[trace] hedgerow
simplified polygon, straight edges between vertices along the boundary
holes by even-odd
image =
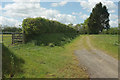
[[[25,42],[29,41],[30,40],[34,38],[32,37],[40,36],[42,34],[51,34],[56,33],[54,34],[59,33],[61,33],[66,35],[67,32],[67,36],[70,36],[73,32],[74,33],[73,37],[74,36],[78,33],[77,32],[74,28],[72,28],[67,25],[60,23],[60,22],[47,19],[39,17],[36,18],[28,18],[24,19],[22,25],[25,36]],[[68,34],[68,33],[72,33],[69,35]]]

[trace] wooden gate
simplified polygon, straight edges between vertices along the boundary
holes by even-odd
[[[12,44],[23,43],[23,34],[21,33],[12,33]]]

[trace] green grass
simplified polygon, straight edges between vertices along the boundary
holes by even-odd
[[[92,35],[88,36],[90,37],[92,43],[95,47],[100,49],[104,51],[115,58],[118,59],[118,44],[117,46],[118,39],[118,35]]]
[[[10,46],[12,43],[12,35],[10,34],[4,34],[3,37],[3,43],[8,46]]]
[[[41,46],[42,45],[46,46],[50,45],[57,46],[64,46],[64,44],[68,43],[72,40],[78,35],[74,33],[47,33],[45,34],[39,34],[41,35],[31,37],[31,36],[27,38],[28,40],[26,41],[34,43],[36,45]]]
[[[34,42],[30,42],[26,44],[16,45],[11,45],[11,35],[4,35],[3,40],[4,45],[3,50],[3,63],[8,63],[3,65],[4,77],[9,77],[13,75],[15,75],[12,77],[19,78],[87,78],[88,76],[85,71],[82,70],[78,65],[78,61],[74,55],[74,51],[75,49],[76,51],[79,40],[82,37],[77,37],[77,38],[71,41],[71,43],[68,43],[63,46],[57,46],[53,47],[45,46],[39,46],[34,44]]]
[[[2,43],[2,35],[0,33],[0,43]]]
[[[72,37],[66,37],[66,36],[62,34],[58,34],[52,35],[51,33],[48,37],[47,34],[45,34],[40,36],[37,41],[41,40],[42,41],[44,41],[41,43],[45,43],[49,44],[55,42],[59,42],[55,44],[61,44],[61,40],[64,38],[65,41],[62,46],[58,46],[51,47],[46,45],[46,46],[35,44],[36,41],[34,40],[26,44],[15,45],[11,45],[11,35],[4,35],[3,40],[4,45],[3,46],[3,63],[7,63],[3,65],[4,78],[5,77],[10,77],[11,75],[15,75],[12,77],[21,78],[87,78],[88,76],[85,71],[82,70],[78,65],[79,63],[76,57],[75,55],[74,57],[74,50],[85,48],[89,49],[89,48],[86,42],[86,36],[89,36],[91,42],[93,46],[104,51],[110,55],[117,59],[118,53],[118,47],[116,44],[116,42],[118,39],[117,35],[83,35],[79,36],[73,40],[72,41]],[[42,40],[43,37],[47,41]],[[68,40],[69,39],[71,40]]]

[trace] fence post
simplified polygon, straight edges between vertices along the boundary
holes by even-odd
[[[14,33],[12,33],[12,44],[14,44]]]
[[[13,32],[12,34],[12,45],[13,43]]]

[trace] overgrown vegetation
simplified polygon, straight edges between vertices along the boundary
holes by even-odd
[[[13,27],[5,25],[1,28],[2,30],[2,32],[22,32],[22,28],[17,27]]]
[[[75,27],[75,28],[78,32],[80,34],[89,34],[88,31],[88,25],[86,23],[88,22],[84,22],[88,20],[87,19],[83,22],[85,23],[77,24]],[[119,32],[119,27],[110,27],[108,30],[104,29],[101,31],[103,32],[99,32],[99,34],[108,34],[117,35]]]
[[[95,6],[89,18],[86,19],[83,24],[78,24],[73,28],[73,24],[66,25],[56,21],[45,19],[40,17],[34,18],[27,18],[23,20],[22,26],[25,39],[26,44],[14,45],[11,46],[11,35],[8,36],[4,35],[3,40],[4,45],[3,46],[3,64],[4,62],[3,66],[3,77],[5,77],[12,78],[10,77],[19,78],[86,78],[88,77],[86,73],[79,67],[76,58],[73,54],[76,49],[78,49],[78,50],[83,47],[80,45],[84,45],[83,48],[89,49],[89,47],[87,46],[85,38],[81,39],[81,36],[76,38],[77,35],[78,37],[78,33],[81,34],[99,34],[97,33],[106,34],[118,34],[118,28],[110,28],[109,23],[109,18],[108,20],[109,15],[107,11],[107,8],[100,3]],[[106,52],[115,57],[116,59],[117,55],[117,48],[119,45],[116,35],[113,35],[112,37],[104,35],[105,36],[93,35],[95,36],[90,36],[90,38],[94,46],[101,49],[106,50]],[[11,27],[5,27],[4,29],[3,27],[3,32],[21,32],[22,30],[21,28]],[[100,9],[101,10],[103,11],[99,13]],[[82,43],[80,43],[80,40],[82,40]]]
[[[13,52],[9,50],[10,49],[5,46],[4,47],[4,43],[2,46],[2,55],[3,53],[2,58],[2,63],[5,63],[3,64],[2,65],[2,73],[3,71],[2,75],[4,79],[6,76],[12,77],[18,74],[23,73],[22,66],[22,64],[26,63],[24,61],[24,60],[19,57],[16,56]]]
[[[118,34],[119,30],[119,28],[117,27],[111,27],[111,28],[107,30],[104,30],[100,33],[103,34],[110,34],[114,35]]]
[[[77,33],[78,32],[74,29],[66,25],[59,22],[46,19],[39,17],[35,18],[27,18],[23,20],[23,24],[22,25],[25,36],[25,42],[31,42],[29,41],[36,39],[37,41],[37,45],[38,43],[40,44],[49,45],[50,43],[54,45],[61,45],[60,43],[64,42],[62,41],[66,42],[66,40],[70,39],[70,40],[76,37]],[[57,33],[57,36],[62,36],[58,38],[56,39],[58,40],[53,39],[57,37],[55,36]],[[54,35],[51,35],[52,34]]]
[[[29,41],[33,43],[36,45],[41,46],[39,45],[44,46],[48,46],[52,47],[57,46],[62,46],[66,44],[67,43],[71,42],[77,35],[72,33],[47,33],[45,34],[41,34],[36,37],[36,36],[31,39],[33,40]]]
[[[85,21],[84,19],[84,23],[78,24],[73,28],[76,29],[79,34],[88,34],[88,22],[89,18],[88,17]]]
[[[37,46],[33,43],[32,42],[30,43],[18,45],[10,45],[10,43],[4,43],[3,50],[4,51],[3,60],[5,64],[3,66],[3,76],[7,78],[23,78],[21,79],[28,78],[88,78],[88,75],[78,66],[78,62],[76,58],[73,54],[75,49],[76,49],[79,42],[80,37],[79,37],[67,44],[62,47],[58,46],[53,47],[45,46]],[[4,39],[3,37],[4,42],[12,41],[11,40],[11,36],[5,37],[8,35],[3,35]]]

